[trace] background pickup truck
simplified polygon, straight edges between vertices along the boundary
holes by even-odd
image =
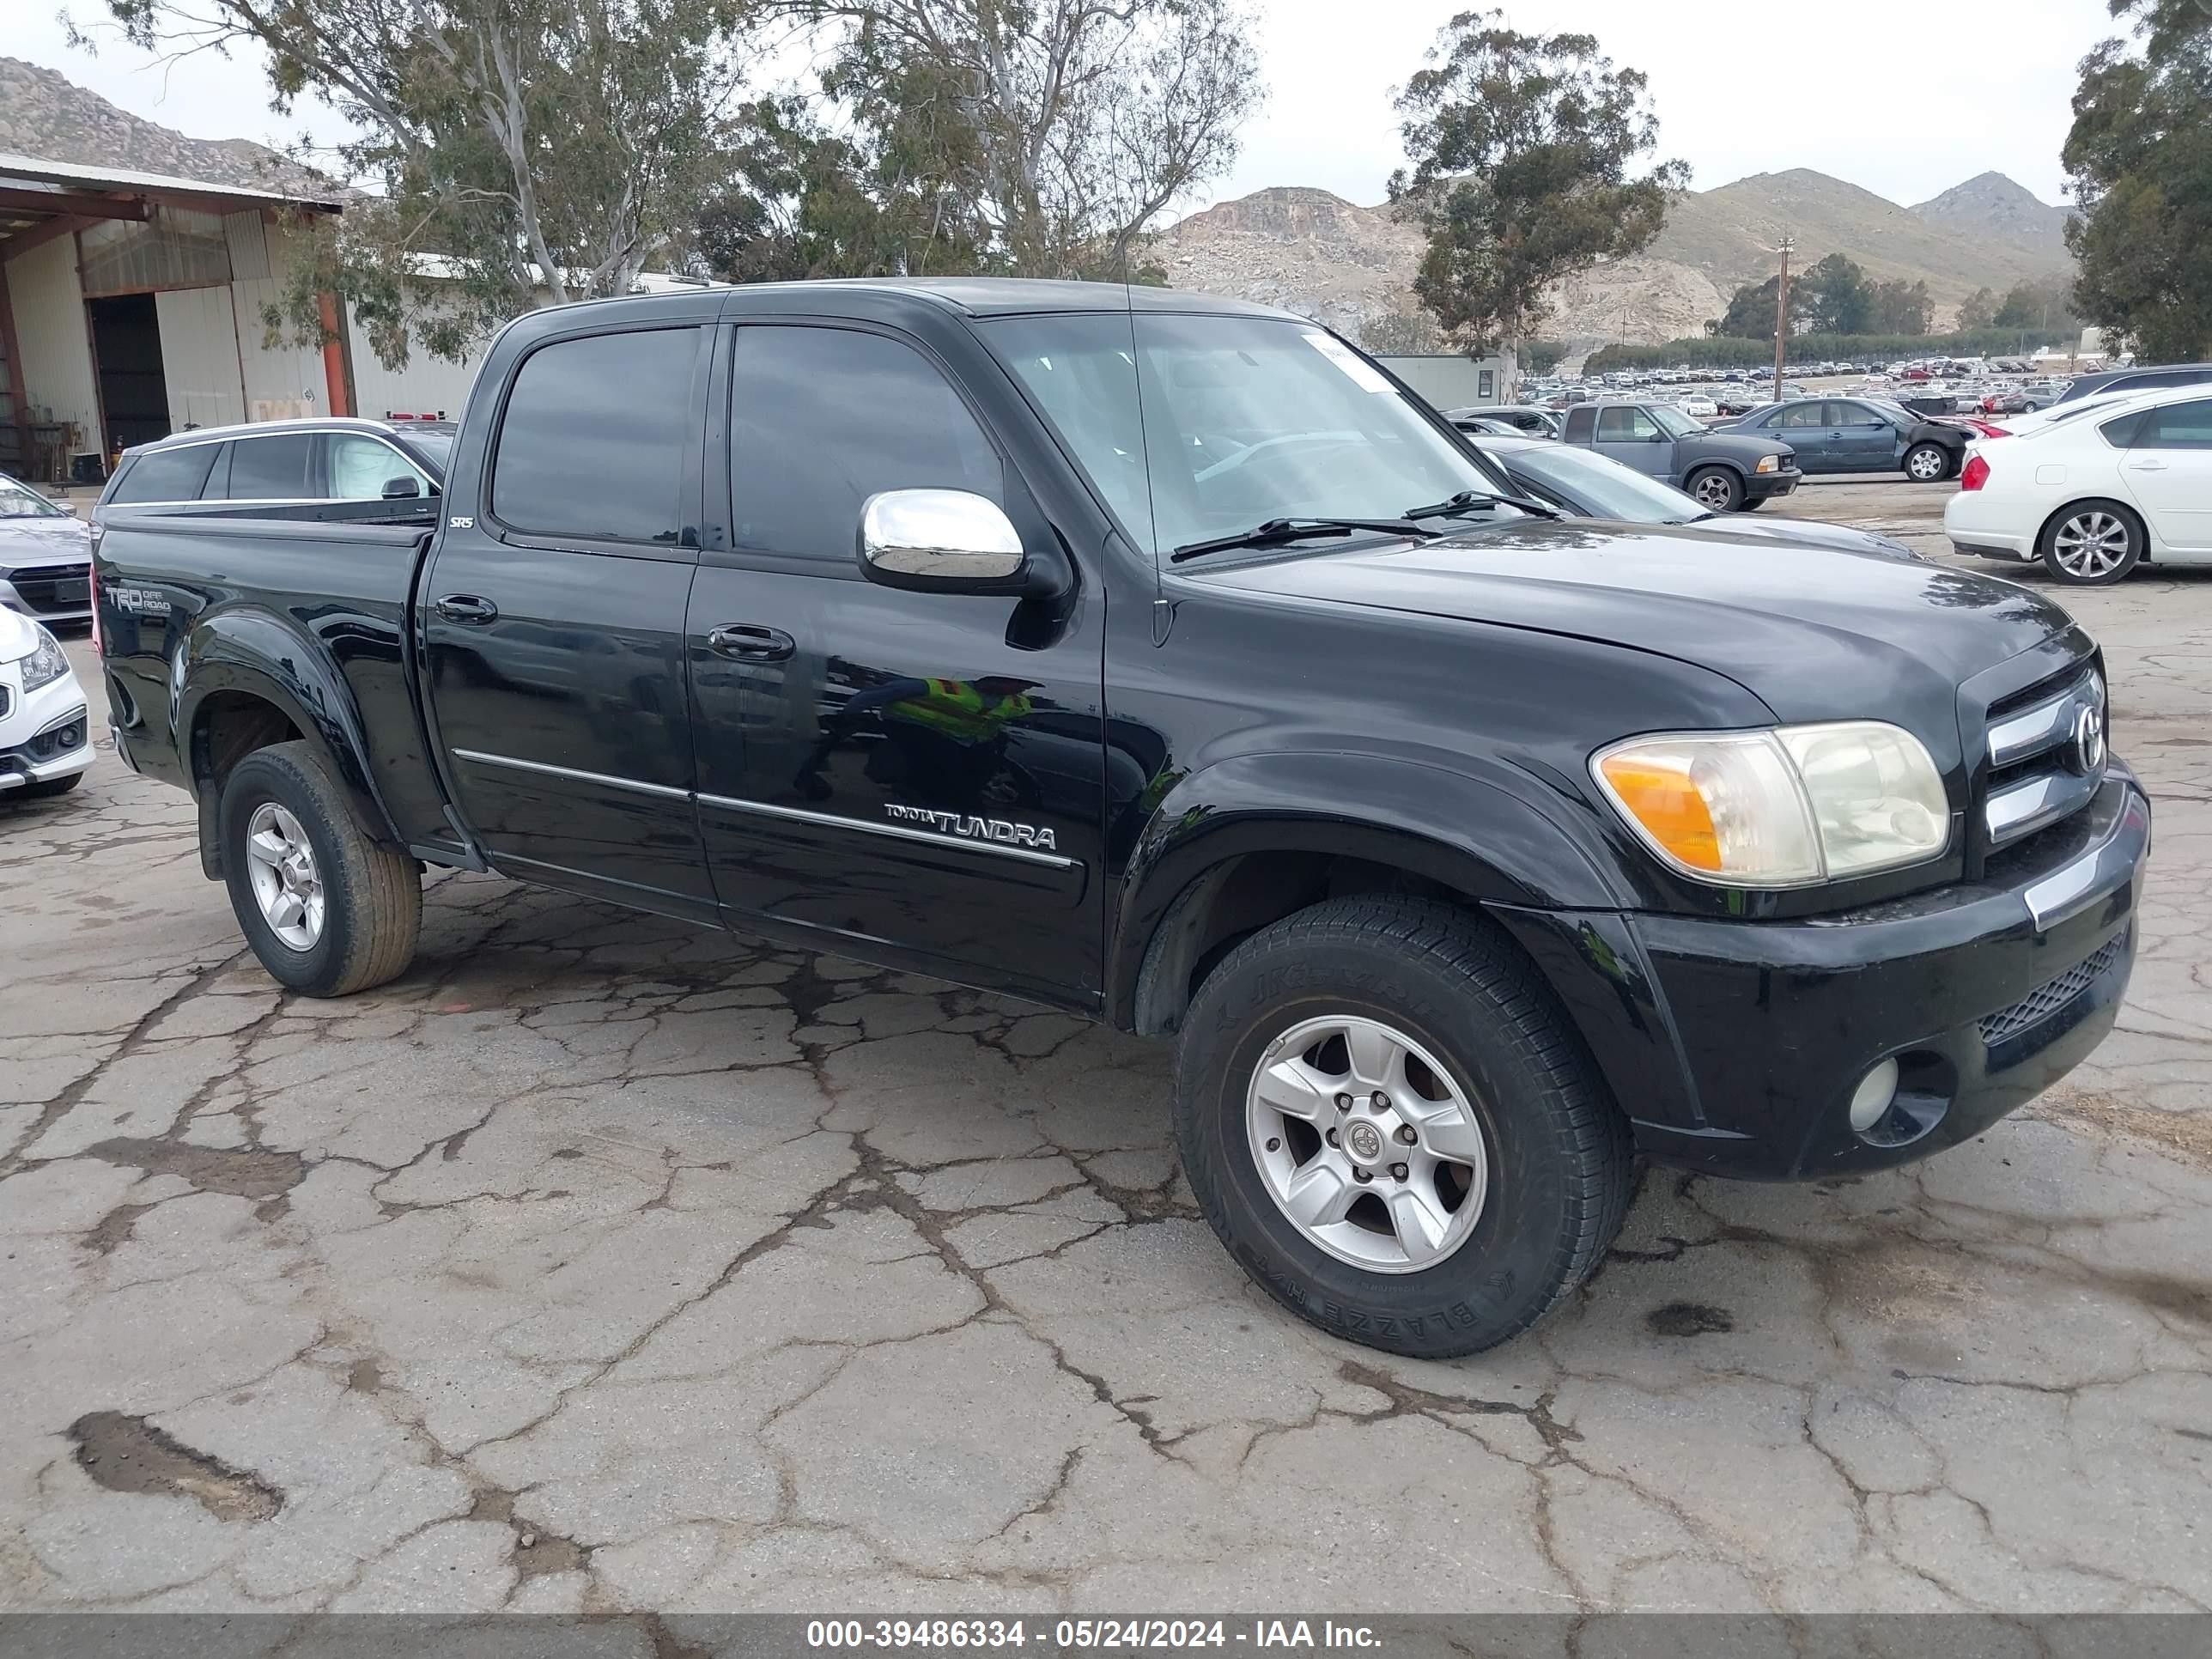
[[[1731,512],[1746,509],[1794,490],[1801,478],[1790,446],[1765,438],[1714,433],[1674,406],[1663,403],[1608,402],[1578,406],[1566,412],[1564,441],[1584,447],[1686,491],[1710,511]]]
[[[201,856],[267,971],[296,994],[343,995],[404,973],[417,943],[422,865],[473,869],[1010,993],[1180,1043],[1175,1109],[1186,1176],[1226,1247],[1287,1307],[1354,1340],[1422,1356],[1468,1352],[1523,1331],[1599,1263],[1626,1206],[1636,1154],[1722,1174],[1800,1179],[1884,1167],[1972,1136],[2078,1062],[2111,1027],[2130,972],[2149,807],[2105,744],[2101,659],[2062,611],[2015,586],[1887,557],[1553,518],[1370,360],[1291,314],[1152,289],[961,281],[766,285],[548,308],[509,325],[486,355],[431,522],[348,523],[390,502],[109,507],[95,563],[107,707],[122,758],[198,799]]]

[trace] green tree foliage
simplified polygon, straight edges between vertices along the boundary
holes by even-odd
[[[920,252],[926,269],[996,270],[1034,276],[1139,277],[1141,240],[1169,204],[1226,169],[1237,153],[1237,131],[1262,97],[1249,22],[1235,0],[756,0],[764,14],[813,28],[826,60],[822,90],[854,130],[848,146],[817,184],[839,223],[860,212],[855,194],[880,207],[888,217],[850,246],[868,260],[899,250],[888,269],[916,269],[905,254]],[[783,198],[786,219],[805,221],[808,191]]]
[[[1566,343],[1556,341],[1534,340],[1522,343],[1519,354],[1519,367],[1526,373],[1539,374],[1549,373],[1565,357],[1567,349]]]
[[[1806,270],[1802,280],[1808,292],[1810,327],[1819,332],[1848,335],[1866,331],[1869,325],[1873,295],[1863,269],[1842,252],[1831,252]]]
[[[2080,320],[2071,307],[2071,283],[2062,276],[2019,283],[2009,289],[1990,320],[1995,326],[2019,330],[2073,330],[2078,328]]]
[[[1871,285],[1866,325],[1869,332],[1907,337],[1925,335],[1932,325],[1934,303],[1924,280],[1908,283],[1899,278]]]
[[[686,226],[726,166],[718,137],[739,79],[732,45],[742,0],[120,0],[106,3],[132,42],[158,51],[256,47],[265,54],[275,107],[284,112],[303,94],[328,101],[363,133],[338,153],[349,174],[377,187],[339,217],[314,221],[307,256],[292,265],[285,302],[268,313],[270,329],[320,341],[319,291],[334,289],[354,300],[377,356],[397,368],[415,344],[457,361],[497,324],[538,302],[623,292]]]
[[[1758,283],[1739,287],[1717,326],[1717,335],[1729,338],[1771,341],[1774,336],[1779,273]],[[1789,302],[1789,322],[1793,333],[1808,325],[1813,296],[1802,284],[1793,279]]]
[[[1958,317],[1958,327],[1964,331],[1992,326],[1996,313],[1997,300],[1990,288],[1984,286],[1978,289],[1961,304]]]
[[[1637,177],[1630,170],[1656,149],[1657,126],[1641,72],[1614,69],[1589,34],[1525,35],[1504,27],[1502,13],[1471,11],[1455,15],[1397,101],[1410,167],[1392,177],[1390,198],[1416,216],[1429,241],[1414,286],[1423,306],[1468,349],[1483,349],[1528,338],[1549,313],[1541,296],[1549,284],[1600,259],[1628,256],[1648,246],[1662,229],[1669,191],[1687,186],[1686,165],[1668,161]]]
[[[2113,16],[2131,18],[2140,47],[2119,39],[2106,40],[2083,59],[2073,106],[2075,118],[2062,155],[2081,214],[2069,222],[2067,239],[2079,264],[2073,299],[2088,319],[2134,342],[2141,356],[2154,361],[2195,361],[2212,346],[2212,9],[2193,0],[2111,0]]]

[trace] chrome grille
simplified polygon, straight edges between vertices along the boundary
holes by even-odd
[[[2124,933],[2063,973],[2039,987],[2014,1005],[1981,1018],[1978,1024],[1984,1043],[1990,1048],[2025,1032],[2060,1012],[2106,972],[2127,945],[2129,935]]]
[[[2056,823],[2087,804],[2101,783],[2106,764],[2106,692],[2101,675],[2091,666],[2053,687],[2039,688],[2011,708],[1993,712],[1987,728],[1986,750],[1990,772],[1983,812],[1988,846],[1993,850]]]

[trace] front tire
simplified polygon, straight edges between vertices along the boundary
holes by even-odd
[[[1903,458],[1903,469],[1909,478],[1916,482],[1927,483],[1939,482],[1948,476],[1950,462],[1948,453],[1942,446],[1931,442],[1923,442],[1911,446]]]
[[[1185,1171],[1209,1221],[1236,1261],[1278,1301],[1323,1329],[1375,1348],[1430,1358],[1486,1350],[1525,1331],[1594,1272],[1619,1228],[1630,1194],[1633,1144],[1585,1048],[1534,970],[1480,921],[1445,903],[1360,896],[1318,904],[1262,930],[1241,944],[1203,981],[1185,1020],[1177,1066],[1177,1126]]]
[[[1732,513],[1741,509],[1745,493],[1742,480],[1727,467],[1710,466],[1694,470],[1685,482],[1685,490],[1710,512]]]
[[[317,998],[337,998],[383,983],[405,971],[420,936],[421,880],[411,858],[368,836],[356,823],[340,791],[308,744],[295,741],[257,750],[238,763],[224,784],[218,812],[223,869],[233,906],[248,943],[270,975],[289,989]]]
[[[2142,522],[2130,510],[2112,501],[2094,500],[2075,503],[2053,516],[2039,537],[2038,551],[2046,569],[2057,581],[2072,586],[2104,586],[2121,581],[2142,559],[2148,544]]]

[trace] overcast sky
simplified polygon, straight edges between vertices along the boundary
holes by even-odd
[[[1910,205],[1987,169],[2003,171],[2049,203],[2063,198],[2059,159],[2079,58],[2112,28],[2104,0],[1844,0],[1844,3],[1737,4],[1723,0],[1512,0],[1504,7],[1512,26],[1533,32],[1573,30],[1593,33],[1615,64],[1645,70],[1660,118],[1662,154],[1687,160],[1702,190],[1757,172],[1813,167]],[[1270,185],[1315,185],[1365,204],[1381,200],[1389,174],[1402,160],[1390,94],[1417,69],[1442,23],[1475,0],[1253,0],[1269,103],[1245,131],[1241,161],[1208,195],[1220,200]],[[70,47],[60,21],[51,12],[18,18],[0,50],[57,69],[132,112],[202,138],[246,137],[280,145],[307,130],[325,142],[338,130],[326,111],[283,120],[268,111],[266,86],[255,63],[202,54],[166,67],[119,44],[105,44],[96,58]],[[81,20],[105,14],[98,0],[70,0]],[[26,11],[41,0],[10,0]]]

